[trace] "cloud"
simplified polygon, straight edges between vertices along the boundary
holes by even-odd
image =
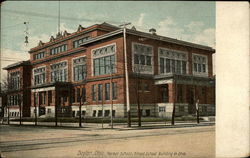
[[[213,28],[205,28],[205,26],[203,22],[197,21],[192,21],[188,24],[183,27],[182,27],[171,17],[166,17],[166,18],[158,23],[157,32],[158,34],[169,37],[178,39],[195,43],[205,45],[212,47],[215,47],[215,29]]]
[[[215,29],[213,28],[209,28],[204,30],[198,34],[195,34],[194,38],[194,42],[197,43],[203,44],[213,47],[215,47]]]
[[[16,51],[10,49],[2,48],[1,51],[1,68],[3,68],[9,65],[20,61],[27,60],[31,57],[30,56],[29,53],[22,52]],[[7,75],[7,71],[5,70],[1,70],[1,78],[4,79]]]
[[[202,27],[204,26],[204,23],[199,21],[193,21],[191,22],[187,25],[184,26],[186,27],[188,31],[193,32],[198,32],[202,31]]]
[[[176,38],[180,39],[184,34],[184,29],[179,27],[178,26],[176,22],[170,17],[168,17],[162,21],[159,22],[158,25],[157,33],[161,35],[163,35],[169,37]]]
[[[69,33],[72,33],[76,31],[76,30],[70,28],[66,26],[66,23],[61,23],[60,26],[60,30],[64,32],[65,30]]]
[[[145,13],[141,13],[138,20],[137,25],[139,26],[143,26],[144,22]]]

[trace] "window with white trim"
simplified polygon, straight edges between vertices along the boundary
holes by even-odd
[[[164,107],[159,107],[159,112],[165,112],[166,110],[166,108]]]
[[[116,48],[115,44],[111,44],[113,45],[110,45],[103,47],[92,50],[92,55],[93,71],[93,75],[96,76],[108,74],[117,72],[116,71]]]
[[[87,70],[86,67],[86,58],[84,57],[79,57],[81,58],[74,59],[73,62],[73,71],[74,81],[80,81],[85,79],[86,77]]]
[[[34,55],[34,60],[41,59],[45,57],[45,52],[41,52]]]
[[[186,74],[187,72],[187,58],[188,58],[186,53],[174,50],[167,49],[163,48],[159,48],[158,52],[159,60],[159,74],[166,74],[173,73],[182,74]]]
[[[53,55],[63,52],[67,50],[67,44],[62,45],[51,49],[50,50],[50,55]]]
[[[45,83],[45,67],[40,67],[42,68],[36,68],[33,70],[34,78],[34,85],[40,85]]]
[[[207,75],[208,73],[208,67],[207,56],[203,55],[193,54],[193,74],[202,75]]]
[[[132,47],[133,57],[133,72],[145,74],[153,74],[153,47],[151,46],[137,43],[133,43]]]
[[[9,75],[9,81],[10,83],[9,88],[12,90],[16,90],[20,88],[20,72],[18,71],[14,72],[11,72]]]
[[[67,81],[67,62],[65,61],[63,62],[62,62],[51,65],[51,82],[63,81]]]
[[[82,38],[77,40],[73,41],[73,48],[78,48],[80,45],[81,44],[86,41],[90,39],[90,36],[86,36]]]

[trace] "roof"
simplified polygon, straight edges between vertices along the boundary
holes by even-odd
[[[109,24],[105,22],[104,23],[91,25],[91,26],[84,28],[80,25],[79,25],[82,29],[72,33],[68,33],[68,35],[66,36],[61,36],[57,38],[55,37],[53,41],[49,41],[44,43],[42,42],[37,46],[33,48],[30,49],[29,53],[32,53],[40,50],[60,43],[73,38],[80,35],[88,33],[94,30],[100,30],[111,31],[119,29],[119,27]]]
[[[8,70],[19,66],[30,65],[30,60],[26,60],[28,61],[22,61],[11,64],[3,68],[4,70]]]
[[[167,42],[182,45],[191,47],[205,50],[215,52],[215,50],[211,47],[202,45],[189,42],[184,41],[171,38],[163,36],[153,34],[139,31],[130,29],[126,29],[126,33],[129,34],[138,36],[152,39]],[[87,41],[81,44],[81,46],[87,46],[87,45],[100,40],[111,37],[115,35],[117,35],[123,33],[123,29],[119,29],[105,34],[100,36],[98,36]]]

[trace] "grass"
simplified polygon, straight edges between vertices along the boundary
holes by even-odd
[[[81,122],[86,123],[108,123],[110,122],[110,118],[85,118],[81,120],[83,121]],[[171,118],[165,118],[147,117],[142,117],[141,120],[143,122],[160,122],[171,121]],[[59,117],[58,120],[58,122],[71,123],[77,123],[79,122],[79,118],[67,117]],[[197,119],[196,117],[190,116],[183,116],[181,117],[175,117],[175,121],[193,121]],[[40,122],[55,122],[55,118],[49,117],[47,118],[37,118],[37,121]],[[114,123],[125,123],[127,122],[127,118],[115,118],[113,119]],[[29,122],[35,122],[35,118],[22,118],[22,121]],[[138,118],[131,118],[131,122],[138,122]],[[10,120],[12,121],[16,121],[17,122],[21,120],[18,118]],[[199,119],[202,120],[202,118]]]

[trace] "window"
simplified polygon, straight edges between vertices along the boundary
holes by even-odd
[[[50,55],[54,55],[65,51],[67,50],[67,45],[65,44],[51,49],[50,50]]]
[[[133,56],[134,58],[133,65],[134,69],[133,67],[134,72],[138,72],[146,74],[153,74],[153,67],[152,65],[153,59],[152,60],[153,52],[152,46],[150,46],[142,44],[137,43],[133,43]]]
[[[207,108],[207,106],[202,106],[202,112],[205,113],[208,111]]]
[[[164,86],[163,88],[162,86],[162,102],[166,103],[167,101],[168,103],[168,86]]]
[[[95,76],[108,74],[117,72],[116,71],[116,67],[115,54],[115,45],[109,45],[104,47],[92,50],[93,62],[93,75]]]
[[[179,106],[179,112],[185,112],[185,107],[183,106]]]
[[[38,93],[39,97],[39,105],[42,105],[43,103],[43,98],[42,93]]]
[[[46,104],[46,92],[43,92],[43,103]]]
[[[45,57],[45,52],[41,52],[34,55],[34,60],[41,59]]]
[[[80,111],[78,110],[76,114],[76,116],[80,116]]]
[[[96,117],[96,110],[93,110],[92,117]]]
[[[163,74],[164,72],[164,58],[160,58],[160,73]]]
[[[108,117],[110,114],[110,110],[105,110],[104,115],[106,117]]]
[[[105,100],[110,100],[110,83],[106,83],[105,86]]]
[[[86,102],[86,88],[82,88],[82,101],[83,103]]]
[[[112,84],[112,98],[113,100],[117,99],[117,84],[118,83],[114,82]]]
[[[20,73],[21,72],[18,71],[10,73],[9,82],[10,80],[10,87],[8,87],[12,90],[16,90],[20,88]]]
[[[91,38],[89,37],[91,36],[86,36],[82,38],[77,40],[73,41],[73,48],[78,48],[80,45],[81,44]]]
[[[103,95],[103,85],[102,84],[98,84],[98,100],[101,101],[102,101]]]
[[[159,112],[165,112],[166,108],[164,107],[159,107]]]
[[[80,93],[80,88],[77,88],[77,102],[80,102],[81,98]]]
[[[193,73],[196,74],[207,74],[207,56],[203,55],[193,54]]]
[[[47,109],[47,113],[50,114],[51,113],[51,109]]]
[[[75,89],[73,87],[71,96],[72,102],[73,104],[75,101]]]
[[[67,62],[65,61],[63,62],[62,62],[51,65],[51,82],[63,81],[67,81]]]
[[[150,109],[146,109],[145,111],[146,113],[146,117],[150,117]]]
[[[34,76],[34,85],[40,85],[44,83],[45,83],[45,67],[41,67],[43,68],[37,68],[33,70]]]
[[[135,64],[139,64],[139,55],[138,54],[134,54],[134,62]]]
[[[34,106],[38,105],[37,104],[37,97],[35,96],[37,96],[35,92],[34,94]]]
[[[149,85],[150,84],[146,83],[144,85],[144,91],[150,91]]]
[[[116,111],[114,110],[112,110],[112,116],[115,117],[115,115]]]
[[[182,85],[178,85],[177,88],[177,100],[178,102],[182,102],[183,100],[183,96],[182,92],[183,94],[183,89]]]
[[[151,56],[146,56],[146,65],[151,66]]]
[[[86,78],[86,70],[87,72],[86,65],[86,58],[84,57],[79,57],[81,58],[74,59],[73,62],[73,69],[74,81],[80,81]]]
[[[52,91],[48,91],[48,103],[51,104],[52,102]]]
[[[92,100],[95,101],[96,101],[96,85],[92,85]]]
[[[159,70],[160,74],[175,73],[182,74],[186,74],[187,68],[187,55],[183,52],[178,51],[174,50],[164,49],[166,48],[160,48],[158,53],[159,57],[159,65],[160,63]]]
[[[102,110],[98,110],[98,117],[102,117]]]

